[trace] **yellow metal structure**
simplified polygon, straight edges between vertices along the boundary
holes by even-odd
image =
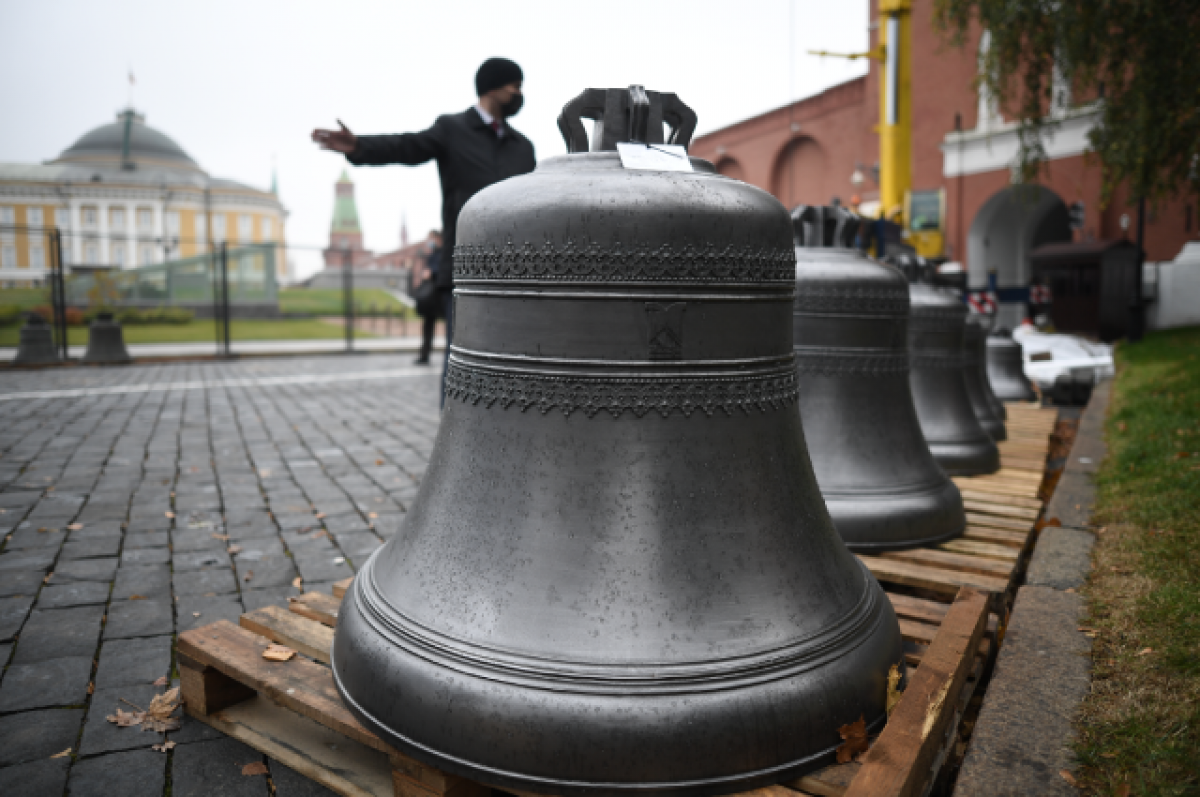
[[[912,175],[911,30],[911,0],[879,0],[879,8],[882,18],[879,33],[879,45],[885,55],[881,68],[880,113],[880,203],[885,216],[891,217],[895,208],[904,206],[906,193],[911,189]],[[902,226],[907,228],[908,217],[906,213],[901,221]]]

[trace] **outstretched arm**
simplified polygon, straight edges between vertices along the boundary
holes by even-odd
[[[421,132],[392,135],[370,136],[356,136],[339,121],[340,131],[314,130],[312,137],[322,148],[343,153],[353,165],[386,165],[391,164],[418,165],[440,157],[444,151],[445,133],[440,118],[430,129]]]

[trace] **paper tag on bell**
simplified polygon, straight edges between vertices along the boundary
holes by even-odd
[[[692,172],[693,169],[685,149],[680,145],[650,144],[624,142],[617,145],[623,167],[627,169],[684,172]]]

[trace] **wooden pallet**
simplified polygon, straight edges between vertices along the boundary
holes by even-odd
[[[439,771],[396,751],[358,723],[339,699],[327,664],[341,597],[349,585],[349,578],[335,587],[338,596],[307,592],[284,607],[271,606],[242,615],[239,626],[223,620],[179,635],[177,655],[186,713],[243,742],[342,795],[362,797],[485,797],[491,787]],[[994,647],[994,626],[989,630],[988,595],[965,587],[950,604],[889,593],[900,618],[910,670],[909,684],[885,729],[858,762],[832,767],[785,784],[744,793],[738,797],[774,797],[808,795],[883,795],[924,793],[956,741],[958,721],[975,690]],[[269,643],[284,644],[301,654],[285,662],[266,661],[261,655]]]
[[[955,479],[967,505],[968,527],[963,537],[929,548],[860,557],[882,583],[899,619],[910,675],[909,685],[883,732],[858,762],[829,768],[797,780],[745,793],[739,797],[796,797],[800,795],[875,797],[926,794],[956,745],[959,720],[1002,640],[1004,619],[1032,540],[1032,527],[1043,506],[1037,497],[1056,412],[1029,405],[1009,405],[1009,441],[1002,445],[1002,470],[989,476]],[[178,658],[186,712],[345,796],[484,797],[490,787],[424,765],[395,750],[359,724],[340,701],[327,665],[340,603],[351,581],[334,584],[333,594],[306,593],[283,607],[267,607],[242,615],[239,625],[222,621],[179,635]],[[268,662],[260,655],[269,642],[286,645],[301,654],[287,662]]]

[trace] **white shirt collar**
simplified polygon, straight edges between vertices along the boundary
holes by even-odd
[[[491,126],[496,119],[479,104],[476,104],[475,109],[482,119],[487,125]],[[506,129],[502,121],[497,132],[499,137],[503,137],[506,133]]]

